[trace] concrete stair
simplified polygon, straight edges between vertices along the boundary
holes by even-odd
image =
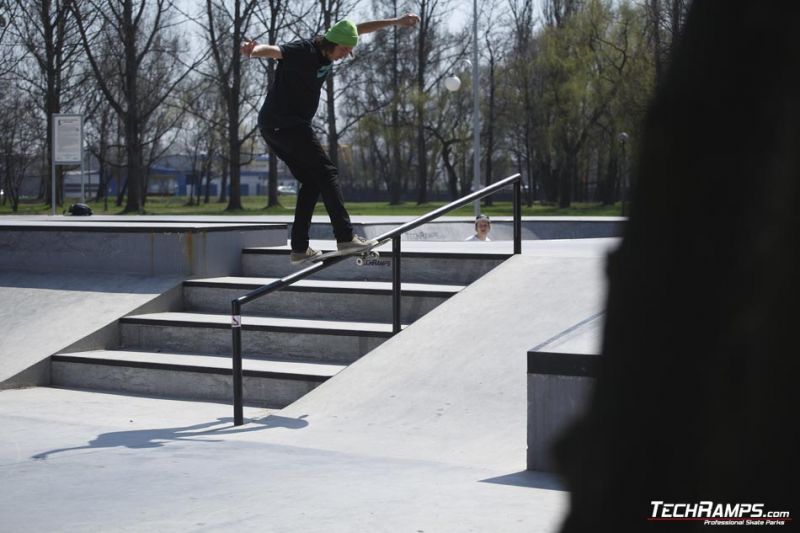
[[[162,397],[181,397],[212,401],[227,402],[233,396],[230,358],[223,356],[119,350],[97,350],[55,355],[51,360],[53,379],[63,385],[106,390],[110,387],[123,392]],[[288,405],[343,369],[344,365],[248,358],[243,361],[243,384],[245,397],[252,399],[270,398],[263,406],[280,407]]]
[[[242,321],[242,355],[254,358],[268,358],[272,357],[293,358],[343,364],[351,363],[389,338],[392,333],[390,324],[263,317],[244,315]],[[194,313],[152,313],[145,315],[129,316],[121,320],[121,347],[125,349],[146,350],[187,351],[193,353],[231,355],[231,315],[214,315]]]
[[[310,280],[306,279],[251,303],[246,308],[248,314],[265,316],[320,319],[335,317],[339,320],[392,323],[392,288],[390,282],[368,282],[329,280]],[[221,277],[184,281],[184,302],[187,310],[205,313],[230,313],[230,301],[275,280],[278,278],[238,277]],[[402,286],[402,322],[409,323],[419,318],[464,288],[464,285],[450,285],[407,283]]]
[[[470,284],[509,258],[511,253],[503,254],[484,252],[402,251],[401,282],[431,284],[448,283],[462,285]],[[367,281],[380,281],[389,282],[392,278],[391,248],[385,245],[378,248],[381,257],[369,265],[356,267],[353,260],[343,261],[316,274],[312,279]],[[246,276],[284,276],[301,269],[290,264],[287,259],[290,250],[285,247],[252,247],[243,249],[242,266]],[[322,251],[332,251],[333,247],[321,247]]]
[[[52,383],[58,386],[103,390],[165,397],[227,402],[232,401],[232,343],[230,310],[231,300],[298,269],[289,263],[287,246],[246,248],[242,250],[242,275],[192,279],[182,282],[182,308],[127,315],[117,322],[113,342],[88,347],[84,341],[73,353],[59,353],[51,358]],[[242,312],[242,347],[244,375],[244,400],[247,405],[281,408],[293,402],[392,337],[391,256],[385,250],[375,265],[358,267],[348,259],[292,286],[249,303]],[[402,321],[405,328],[507,258],[506,253],[403,252]]]

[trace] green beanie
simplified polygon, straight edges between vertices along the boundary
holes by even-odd
[[[358,44],[358,33],[356,25],[351,21],[347,20],[343,20],[338,22],[328,30],[324,37],[329,41],[343,46],[354,47]]]

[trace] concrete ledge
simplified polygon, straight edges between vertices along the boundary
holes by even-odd
[[[0,222],[0,269],[12,269],[33,272],[105,272],[149,275],[176,274],[187,276],[204,276],[241,274],[241,250],[246,247],[283,245],[286,241],[286,225],[171,223],[55,222],[10,220]]]
[[[552,216],[525,216],[522,221],[523,240],[575,239],[620,237],[627,218],[622,217]],[[245,215],[241,216],[207,215],[156,216],[150,215],[95,215],[83,218],[80,222],[131,224],[144,222],[151,223],[164,223],[185,222],[222,225],[227,224],[281,224],[288,228],[292,226],[293,216],[288,214],[284,216],[276,215]],[[474,232],[474,216],[445,216],[406,233],[401,237],[405,241],[462,241]],[[374,237],[416,218],[412,216],[351,216],[355,232],[368,237]],[[510,209],[507,216],[493,216],[491,239],[496,240],[511,240],[514,231]],[[310,232],[311,239],[334,239],[330,223],[326,216],[313,216]],[[14,220],[51,222],[55,221],[74,222],[77,218],[68,216],[48,216],[29,215],[5,217]]]
[[[95,221],[87,220],[75,221],[71,220],[49,221],[0,220],[0,226],[8,230],[49,232],[53,231],[66,232],[123,233],[149,233],[153,232],[176,233],[186,233],[199,231],[216,232],[222,232],[234,229],[242,231],[260,231],[266,228],[286,230],[287,226],[283,224],[243,223],[230,222],[224,223],[165,221],[144,222],[140,221]]]
[[[550,374],[529,374],[527,379],[528,393],[528,433],[527,470],[554,471],[554,463],[552,455],[552,448],[559,436],[586,408],[595,379],[586,377]]]
[[[522,240],[579,239],[621,237],[625,219],[621,217],[522,217]],[[402,239],[406,241],[462,241],[474,233],[474,217],[443,217],[403,234]],[[415,217],[404,217],[398,220],[372,220],[380,217],[359,217],[369,219],[362,221],[354,220],[354,231],[368,238],[373,238],[410,220]],[[492,217],[492,227],[490,238],[496,241],[513,241],[513,218],[510,216]],[[312,239],[333,239],[329,221],[316,221],[311,225],[310,234]]]
[[[599,360],[597,355],[539,352],[528,352],[528,374],[551,375],[558,375],[582,377],[588,377],[592,378],[596,377]]]
[[[598,313],[587,318],[531,349],[527,355],[527,390],[528,412],[527,435],[527,468],[531,470],[554,471],[552,448],[563,431],[580,416],[589,402],[600,362],[600,353],[602,322],[602,314]]]

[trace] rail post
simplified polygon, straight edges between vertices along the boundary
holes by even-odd
[[[243,425],[243,375],[242,364],[241,341],[241,303],[237,300],[232,300],[232,317],[233,365],[233,392],[234,414],[234,426],[239,426]]]
[[[401,235],[392,237],[392,277],[393,281],[392,285],[393,331],[394,334],[399,333],[401,329]]]
[[[521,177],[519,177],[514,181],[513,188],[513,204],[514,218],[513,227],[514,249],[514,254],[521,254]]]

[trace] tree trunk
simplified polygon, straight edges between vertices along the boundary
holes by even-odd
[[[278,190],[278,160],[277,156],[272,149],[268,145],[268,199],[266,207],[268,208],[278,206],[280,205]],[[275,74],[275,65],[273,60],[269,60],[268,71],[268,86],[271,87]]]
[[[399,29],[394,26],[392,38],[392,104],[390,141],[392,145],[390,163],[388,171],[389,175],[389,182],[388,186],[390,197],[390,205],[399,205],[402,199],[401,174],[403,169],[399,134],[400,128],[399,108],[400,104],[399,53]],[[397,0],[393,0],[393,16],[398,17]]]
[[[241,160],[239,135],[238,131],[239,121],[239,113],[238,106],[229,106],[228,112],[229,136],[229,144],[228,148],[229,152],[230,184],[230,196],[226,211],[237,210],[242,210],[240,182],[241,170]],[[239,94],[238,88],[234,87],[232,98],[238,102]]]
[[[495,150],[495,139],[496,101],[495,95],[496,91],[496,86],[495,71],[496,67],[494,53],[487,35],[487,48],[489,51],[489,92],[488,113],[487,128],[486,151],[485,155],[486,161],[485,181],[484,186],[487,187],[492,183],[493,169],[493,154]],[[493,205],[492,196],[486,196],[483,201],[484,206],[489,206]]]
[[[417,55],[418,54],[416,88],[417,93],[416,103],[416,122],[417,174],[416,178],[417,194],[417,204],[427,204],[427,187],[428,183],[427,168],[427,149],[425,135],[425,67],[427,63],[427,56],[426,51],[428,44],[426,26],[427,22],[423,20],[423,25],[419,31]],[[423,1],[421,13],[425,13],[427,2]]]

